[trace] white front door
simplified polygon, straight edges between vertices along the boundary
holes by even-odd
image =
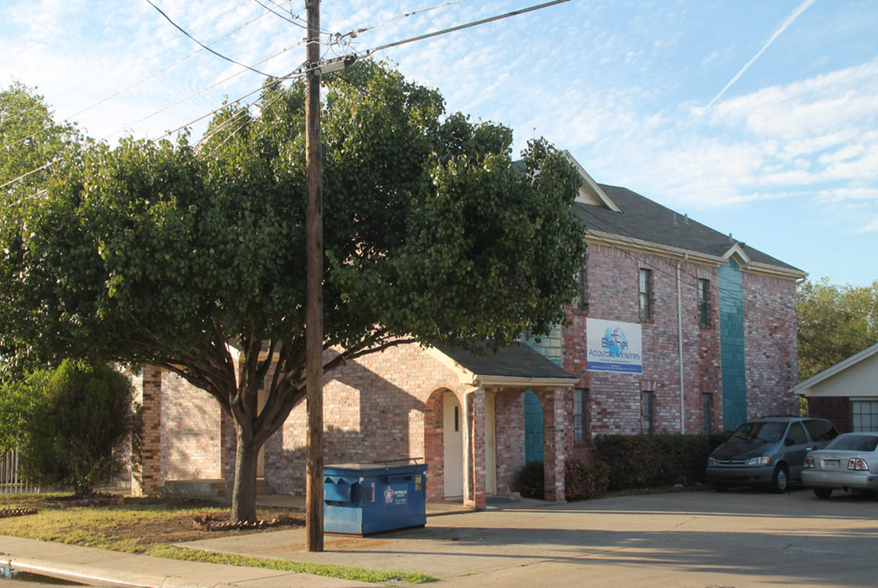
[[[463,429],[464,425],[463,412],[455,394],[448,392],[444,392],[444,424],[443,428],[445,497],[461,497],[463,493]]]

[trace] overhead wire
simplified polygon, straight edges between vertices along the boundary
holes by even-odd
[[[202,51],[204,49],[197,49],[191,53],[156,71],[152,74],[101,100],[67,117],[60,122],[72,122],[71,119],[104,103],[172,68]],[[263,13],[256,17],[212,41],[210,45],[216,44],[266,15]],[[35,137],[50,129],[44,128],[26,137],[21,138],[13,142],[0,145],[0,148],[11,147]],[[90,80],[93,81],[106,74],[149,53],[163,44],[144,53],[137,57]],[[39,106],[35,105],[18,115],[23,117]],[[88,83],[86,82],[59,95],[63,95]],[[203,26],[212,21],[207,21],[198,26]],[[180,37],[179,36],[166,42],[170,42]]]
[[[150,0],[144,0],[156,10],[172,25],[193,41],[214,55],[229,62],[243,67],[251,71],[269,78],[270,74],[265,73],[252,67],[232,59],[216,51],[205,45],[176,23],[163,11]]]

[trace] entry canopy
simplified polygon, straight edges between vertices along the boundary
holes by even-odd
[[[526,344],[518,343],[494,353],[486,343],[477,346],[484,353],[476,353],[457,348],[439,346],[427,349],[429,353],[442,363],[457,372],[461,383],[479,386],[549,386],[558,387],[571,386],[579,382],[577,378]]]

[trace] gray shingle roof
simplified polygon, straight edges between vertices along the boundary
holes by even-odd
[[[679,248],[715,256],[722,256],[737,242],[753,262],[763,263],[794,271],[801,271],[796,268],[715,230],[682,215],[626,188],[599,184],[604,193],[622,210],[621,214],[602,207],[578,202],[574,206],[574,211],[589,229],[612,234],[624,239],[638,239],[661,245]]]
[[[463,367],[477,376],[485,376],[533,379],[570,379],[575,377],[527,345],[520,343],[515,343],[510,347],[500,350],[495,354],[484,343],[478,346],[485,351],[485,355],[477,355],[471,352],[458,348],[451,348],[437,345],[437,349]]]

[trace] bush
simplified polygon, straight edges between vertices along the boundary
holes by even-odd
[[[23,453],[23,465],[28,476],[42,484],[71,486],[77,496],[89,496],[97,486],[109,482],[124,469],[126,458],[125,442],[130,433],[133,390],[127,378],[106,365],[65,360],[52,376],[26,427]]]
[[[545,493],[545,482],[544,461],[530,461],[519,473],[519,486],[521,495],[529,498],[544,499]]]
[[[0,456],[22,445],[28,423],[32,420],[38,399],[44,397],[52,373],[47,370],[38,370],[23,376],[19,379],[13,380],[0,381]]]
[[[599,462],[592,464],[575,459],[568,459],[565,465],[565,479],[566,497],[567,501],[589,500],[600,496],[606,493],[609,487],[610,479],[610,468],[605,462]]]
[[[595,454],[596,460],[611,464],[609,489],[613,491],[671,485],[678,483],[690,484],[694,482],[705,483],[707,460],[710,453],[731,436],[731,432],[706,435],[609,435],[596,437],[595,442],[596,449]]]

